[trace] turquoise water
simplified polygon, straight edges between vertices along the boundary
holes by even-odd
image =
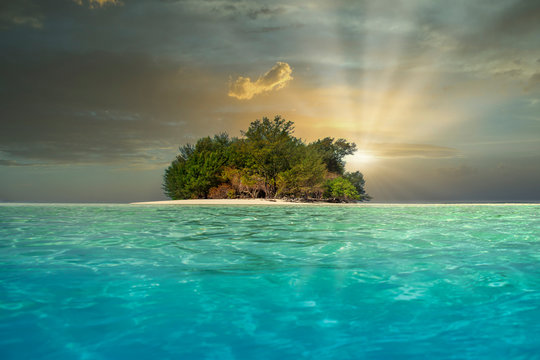
[[[234,206],[230,207],[97,205],[0,205],[0,359],[435,359],[540,359],[540,206],[302,206],[294,207]]]

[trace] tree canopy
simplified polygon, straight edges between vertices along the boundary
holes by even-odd
[[[356,145],[341,138],[337,140],[329,137],[307,144],[294,136],[294,123],[276,115],[272,121],[266,117],[252,122],[246,131],[241,131],[241,138],[231,138],[225,133],[199,139],[195,145],[188,144],[180,147],[178,156],[165,171],[163,185],[164,192],[170,199],[216,198],[280,198],[335,201],[367,201],[371,199],[365,192],[365,180],[359,171],[346,173],[344,157],[354,153]]]

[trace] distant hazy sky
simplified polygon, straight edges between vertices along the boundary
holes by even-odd
[[[358,144],[359,152],[348,160],[348,170],[360,170],[365,174],[368,192],[378,201],[483,201],[540,200],[540,0],[435,1],[431,0],[354,1],[108,0],[11,0],[0,4],[0,201],[119,202],[162,199],[161,182],[164,169],[176,155],[179,146],[203,136],[225,131],[237,137],[254,119],[279,114],[296,124],[295,135],[309,142],[324,136],[343,137]]]

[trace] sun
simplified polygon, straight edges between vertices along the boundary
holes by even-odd
[[[365,151],[360,150],[356,152],[349,157],[350,161],[354,163],[367,164],[376,161],[376,157],[372,153]]]

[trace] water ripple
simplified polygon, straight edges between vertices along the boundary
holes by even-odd
[[[536,359],[540,348],[540,272],[540,206],[368,206],[228,207],[87,205],[1,205],[0,210],[0,353],[3,359],[140,358],[305,359],[411,358]]]

